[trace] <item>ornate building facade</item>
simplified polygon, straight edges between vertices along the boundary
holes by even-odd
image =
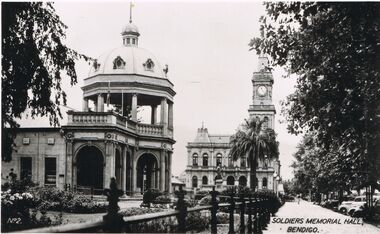
[[[84,79],[83,94],[83,111],[69,111],[67,124],[59,128],[26,128],[20,129],[15,141],[17,149],[12,156],[12,161],[2,163],[2,182],[8,181],[10,174],[15,174],[20,178],[30,177],[34,181],[42,185],[54,185],[62,188],[66,186],[86,189],[99,190],[109,187],[111,177],[115,177],[118,185],[127,195],[134,195],[139,194],[149,188],[156,188],[162,191],[171,191],[171,167],[173,151],[173,110],[175,93],[172,82],[167,78],[167,66],[163,68],[153,54],[139,46],[139,29],[130,21],[121,32],[122,46],[106,52],[93,62],[88,77]],[[138,120],[138,110],[142,106],[151,113],[148,122],[143,123]]]
[[[207,128],[202,128],[198,129],[197,135],[194,141],[188,143],[187,147],[188,157],[188,163],[186,171],[186,187],[189,189],[203,189],[210,190],[215,184],[215,179],[218,173],[218,168],[220,168],[222,178],[224,186],[233,185],[250,185],[250,180],[249,174],[250,170],[250,166],[246,157],[242,157],[234,162],[229,155],[230,145],[229,146],[230,135],[224,135],[222,136],[209,134]],[[264,128],[274,128],[276,110],[272,102],[273,74],[267,69],[269,60],[265,57],[259,57],[259,61],[258,66],[252,77],[253,93],[253,103],[248,108],[249,118],[257,118],[261,120],[265,120]],[[280,174],[280,160],[266,158],[262,160],[259,160],[257,168],[257,185],[259,190],[266,189],[272,190],[276,192],[281,179]]]

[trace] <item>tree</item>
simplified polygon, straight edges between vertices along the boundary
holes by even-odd
[[[231,136],[230,142],[231,146],[230,153],[231,157],[235,160],[239,158],[244,157],[248,154],[248,159],[250,167],[250,187],[254,189],[256,188],[256,168],[258,164],[258,159],[264,159],[265,155],[268,156],[269,159],[278,158],[279,154],[278,147],[278,143],[276,140],[276,135],[273,129],[268,128],[263,130],[263,125],[264,121],[261,121],[255,118],[251,118],[250,120],[245,120],[245,123],[242,125],[242,129],[238,130],[235,134]]]
[[[65,30],[67,26],[63,24],[56,13],[52,3],[34,2],[2,2],[2,131],[2,159],[7,161],[11,159],[12,149],[14,145],[14,139],[16,130],[19,126],[16,121],[27,109],[31,110],[30,117],[43,116],[48,116],[50,124],[57,125],[62,115],[60,108],[61,104],[66,105],[66,94],[62,89],[61,84],[63,71],[69,77],[72,85],[77,84],[77,76],[75,70],[75,60],[82,59],[90,59],[65,46],[62,40],[65,38]]]
[[[375,152],[379,137],[379,120],[377,110],[380,104],[380,32],[379,21],[380,3],[348,2],[267,2],[266,7],[267,15],[261,18],[261,37],[252,39],[250,45],[256,52],[269,54],[272,59],[272,66],[282,66],[287,69],[289,75],[293,75],[297,77],[296,93],[289,95],[283,105],[283,112],[288,123],[288,130],[292,133],[297,134],[304,131],[316,133],[316,144],[326,152],[332,152],[330,160],[336,163],[332,167],[337,167],[342,160],[349,166],[355,166],[357,162],[362,168],[356,168],[360,173],[359,178],[365,176],[368,182],[373,183],[379,178],[378,170],[379,152]]]

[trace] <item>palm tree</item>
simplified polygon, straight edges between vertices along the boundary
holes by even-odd
[[[256,168],[258,164],[259,159],[264,159],[266,155],[269,159],[278,158],[279,153],[278,148],[278,143],[276,140],[276,134],[273,129],[267,128],[263,129],[264,120],[262,121],[256,118],[251,118],[250,120],[246,120],[241,129],[237,130],[235,134],[231,136],[230,143],[231,147],[230,154],[234,161],[239,158],[244,157],[248,154],[248,159],[250,166],[250,186],[254,191],[256,187]]]

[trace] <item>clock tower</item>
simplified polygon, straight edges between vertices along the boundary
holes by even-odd
[[[268,68],[268,58],[260,55],[258,65],[256,70],[253,74],[252,80],[253,90],[253,104],[249,106],[248,110],[250,118],[258,118],[261,120],[266,120],[265,127],[268,127],[274,129],[275,117],[276,112],[275,107],[272,102],[272,89],[274,81],[273,76],[271,72]]]

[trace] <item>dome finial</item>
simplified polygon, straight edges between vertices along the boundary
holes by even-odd
[[[130,18],[129,23],[132,23],[132,9],[134,6],[134,5],[131,1],[130,3]]]

